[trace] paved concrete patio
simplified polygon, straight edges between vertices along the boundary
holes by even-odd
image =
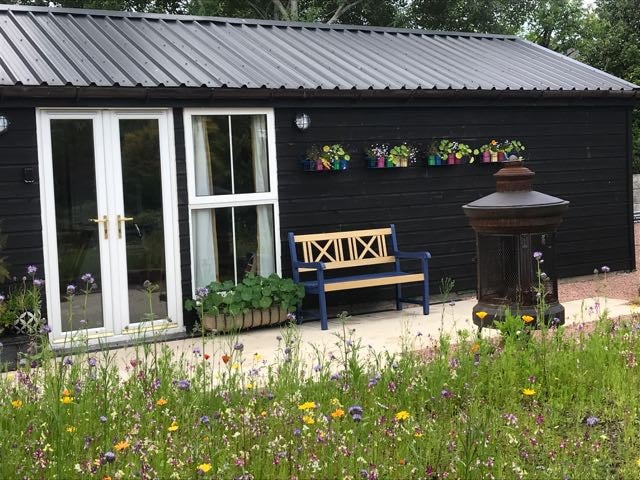
[[[425,348],[440,336],[440,328],[455,341],[460,331],[477,332],[477,327],[471,323],[471,311],[476,299],[469,299],[449,304],[432,304],[429,316],[422,315],[421,307],[413,307],[400,311],[389,311],[353,316],[345,324],[347,336],[353,329],[353,338],[361,341],[361,345],[367,350],[371,349],[379,353],[383,352],[396,353],[402,349],[403,342],[410,342],[413,349]],[[231,351],[235,343],[243,343],[245,359],[257,358],[269,364],[282,355],[283,343],[281,339],[283,333],[280,327],[268,327],[243,332],[238,335],[220,335],[206,337],[203,353],[211,355],[213,361],[218,364],[222,355]],[[339,319],[329,319],[329,330],[321,331],[319,321],[311,321],[297,327],[299,334],[301,355],[309,366],[318,363],[320,357],[324,359],[331,353],[337,354],[337,345],[343,332],[343,325]],[[562,303],[566,309],[566,325],[595,321],[597,317],[594,298]],[[183,354],[188,358],[193,358],[193,349],[203,349],[201,336],[162,343],[172,349],[178,357]],[[600,309],[606,308],[610,317],[629,315],[632,310],[627,300],[600,298]],[[115,350],[116,361],[121,368],[126,368],[135,354],[134,346]],[[498,335],[496,330],[484,329],[483,336]]]

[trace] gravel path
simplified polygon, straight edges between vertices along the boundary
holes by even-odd
[[[559,280],[559,298],[560,302],[569,301],[600,296],[605,296],[610,298],[623,299],[630,301],[639,298],[640,278],[640,271],[636,270],[635,272],[623,273],[616,272],[607,274],[605,279],[604,274],[599,274],[596,282],[593,276],[581,277]],[[634,228],[635,238],[635,245],[636,263],[640,267],[640,224],[635,224]]]

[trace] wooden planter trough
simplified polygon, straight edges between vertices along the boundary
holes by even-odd
[[[202,324],[205,331],[215,331],[220,332],[239,331],[264,326],[279,325],[287,322],[287,316],[288,312],[278,306],[273,306],[268,309],[252,310],[236,316],[230,315],[205,315],[202,319]]]

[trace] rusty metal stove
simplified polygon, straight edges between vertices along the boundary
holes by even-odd
[[[555,263],[555,232],[569,206],[567,201],[532,190],[532,179],[535,174],[518,159],[504,162],[504,167],[495,173],[497,192],[481,198],[462,207],[476,233],[477,259],[477,278],[478,302],[473,309],[473,322],[480,327],[491,327],[495,320],[503,321],[505,309],[523,316],[529,315],[539,322],[537,309],[540,286],[538,271],[538,261],[533,254],[541,253],[542,288],[546,305],[544,316],[545,322],[564,323],[564,308],[558,301],[558,290]],[[481,311],[488,312],[483,320],[475,314]]]

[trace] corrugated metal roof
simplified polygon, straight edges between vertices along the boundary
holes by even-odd
[[[164,15],[0,5],[0,85],[53,86],[179,87],[371,90],[426,89],[449,90],[634,90],[640,87],[514,36],[437,32],[369,27]]]

